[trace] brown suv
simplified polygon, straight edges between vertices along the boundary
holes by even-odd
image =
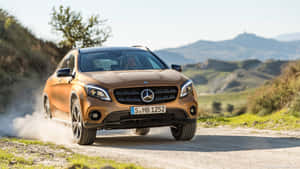
[[[73,133],[74,139],[78,144],[92,144],[95,139],[97,129],[136,129],[136,134],[140,135],[144,135],[148,134],[151,127],[155,127],[170,126],[172,134],[176,140],[191,140],[195,134],[196,129],[197,103],[197,97],[191,80],[180,73],[181,69],[180,65],[173,65],[171,70],[163,61],[147,48],[131,47],[100,47],[98,48],[91,48],[73,49],[65,56],[54,73],[48,79],[44,89],[43,100],[45,111],[47,117],[71,124]]]

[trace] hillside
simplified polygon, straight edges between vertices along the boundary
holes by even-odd
[[[13,96],[11,95],[14,93],[18,93],[17,98],[24,97],[23,94],[29,96],[28,92],[31,92],[32,88],[38,87],[34,84],[41,83],[44,78],[54,67],[62,55],[63,57],[64,50],[57,48],[55,44],[51,42],[47,42],[39,39],[34,36],[28,29],[23,27],[14,17],[10,15],[6,12],[0,8],[0,104],[0,112],[3,112],[5,107],[4,105],[7,105]],[[25,87],[21,82],[27,82],[23,84],[25,85],[29,85]],[[26,98],[29,100],[31,98]]]
[[[204,112],[199,120],[204,127],[209,127],[223,125],[235,127],[249,127],[261,129],[284,130],[299,130],[300,126],[300,97],[299,93],[300,89],[300,80],[299,76],[300,72],[300,61],[295,61],[287,64],[282,70],[281,74],[270,81],[248,93],[246,98],[240,94],[237,96],[242,96],[238,98],[239,103],[237,105],[241,105],[248,108],[247,109],[245,114],[235,114],[233,113],[229,114],[225,111],[221,114],[217,115],[205,114]],[[219,94],[208,97],[200,97],[199,103],[206,105],[211,104],[212,101],[219,101],[223,103],[228,103],[236,105],[233,99],[227,93],[222,95]],[[203,107],[208,110],[208,107]]]
[[[250,60],[231,62],[210,59],[203,63],[193,64],[188,64],[184,66],[184,74],[191,78],[194,82],[199,93],[214,93],[235,92],[242,91],[250,89],[255,88],[265,83],[265,81],[269,80],[280,74],[282,68],[288,61],[282,61],[270,60],[263,62],[256,60]]]
[[[283,112],[290,112],[295,116],[300,117],[300,97],[299,93],[300,89],[300,80],[299,76],[300,72],[300,61],[296,61],[288,64],[284,69],[280,75],[270,82],[258,88],[248,101],[249,112],[256,114],[263,115],[269,114],[283,109],[287,109]]]
[[[263,61],[271,59],[278,60],[292,60],[296,59],[300,57],[300,41],[284,42],[279,41],[274,39],[269,39],[258,36],[254,34],[243,33],[230,40],[218,41],[206,41],[202,40],[183,46],[176,48],[172,48],[164,49],[156,51],[158,55],[169,62],[169,64],[174,63],[179,64],[188,63],[203,62],[208,59],[213,59],[231,61],[239,61],[249,59],[257,59]],[[177,56],[176,60],[173,60],[174,55]],[[177,61],[179,57],[180,58],[180,62]]]

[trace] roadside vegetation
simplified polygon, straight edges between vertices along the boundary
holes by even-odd
[[[0,104],[0,113],[4,112],[5,108],[9,103],[13,96],[15,92],[13,88],[15,84],[20,83],[28,79],[42,81],[43,77],[51,70],[53,69],[57,62],[63,50],[56,47],[54,43],[42,40],[37,38],[31,33],[29,29],[24,27],[16,18],[8,13],[2,9],[0,9]],[[33,86],[25,89],[27,93],[30,93],[30,90]],[[31,100],[28,97],[27,100]]]
[[[52,143],[38,141],[36,140],[31,140],[12,138],[2,138],[0,141],[0,168],[8,168],[17,169],[21,168],[28,169],[54,169],[58,168],[71,169],[88,169],[92,168],[121,169],[142,169],[143,167],[134,164],[118,162],[111,160],[106,159],[99,157],[93,157],[81,154],[76,153],[65,147],[60,145],[56,145]]]
[[[225,111],[228,104],[229,105],[233,105],[234,107],[234,111],[244,107],[247,103],[247,98],[254,92],[253,88],[252,90],[250,90],[239,92],[234,92],[215,94],[209,94],[199,95],[198,97],[199,111],[203,113],[207,113],[212,112],[213,106],[211,105],[215,102],[220,102],[221,104],[221,109]]]
[[[300,77],[299,79],[300,71],[300,61],[296,61],[298,62],[293,62],[288,65],[283,71],[281,75],[276,78],[263,86],[257,89],[255,93],[249,98],[248,103],[249,111],[253,113],[253,114],[264,115],[270,114],[274,112],[278,111],[284,108],[286,108],[294,115],[298,117],[300,116],[300,102],[299,104],[300,96]]]
[[[222,125],[228,125],[234,127],[250,127],[262,129],[285,130],[291,130],[300,129],[300,76],[300,61],[296,61],[288,64],[282,71],[281,75],[269,81],[260,87],[242,95],[235,93],[236,95],[225,93],[221,95],[207,96],[199,96],[199,106],[206,105],[206,109],[200,111],[199,121],[202,126],[206,127],[210,127]],[[224,105],[230,104],[230,101],[234,106],[235,100],[236,100],[241,104],[236,104],[244,111],[236,111],[236,105],[232,113]],[[221,105],[221,111],[214,111],[219,106]]]
[[[229,126],[232,127],[248,127],[260,129],[282,130],[295,130],[300,129],[300,118],[294,116],[293,114],[289,113],[287,109],[283,109],[283,110],[273,113],[269,115],[261,116],[250,113],[246,113],[241,115],[235,116],[217,115],[213,116],[213,115],[203,117],[199,117],[199,124],[203,127]]]

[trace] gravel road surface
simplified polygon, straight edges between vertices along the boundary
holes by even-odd
[[[223,127],[217,128],[198,128],[197,134],[193,140],[189,142],[175,142],[171,136],[168,128],[153,129],[149,136],[136,136],[128,131],[107,131],[99,133],[95,144],[91,146],[79,146],[74,144],[69,146],[75,151],[91,155],[97,155],[114,159],[140,164],[145,167],[171,169],[244,169],[280,169],[291,168],[300,169],[300,132],[288,132],[280,133],[272,131],[257,130],[251,129],[234,129]]]

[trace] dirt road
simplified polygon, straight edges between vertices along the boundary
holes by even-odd
[[[173,140],[167,128],[161,129],[154,129],[150,135],[145,137],[135,136],[129,132],[113,132],[99,133],[96,143],[91,146],[85,146],[71,145],[70,147],[75,151],[91,155],[97,155],[110,158],[137,163],[147,167],[155,168],[176,169],[239,169],[243,168],[260,169],[264,168],[269,169],[300,168],[300,132],[288,133],[281,133],[266,131],[261,131],[250,129],[211,128],[202,128],[198,129],[197,135],[191,142],[177,142]]]

